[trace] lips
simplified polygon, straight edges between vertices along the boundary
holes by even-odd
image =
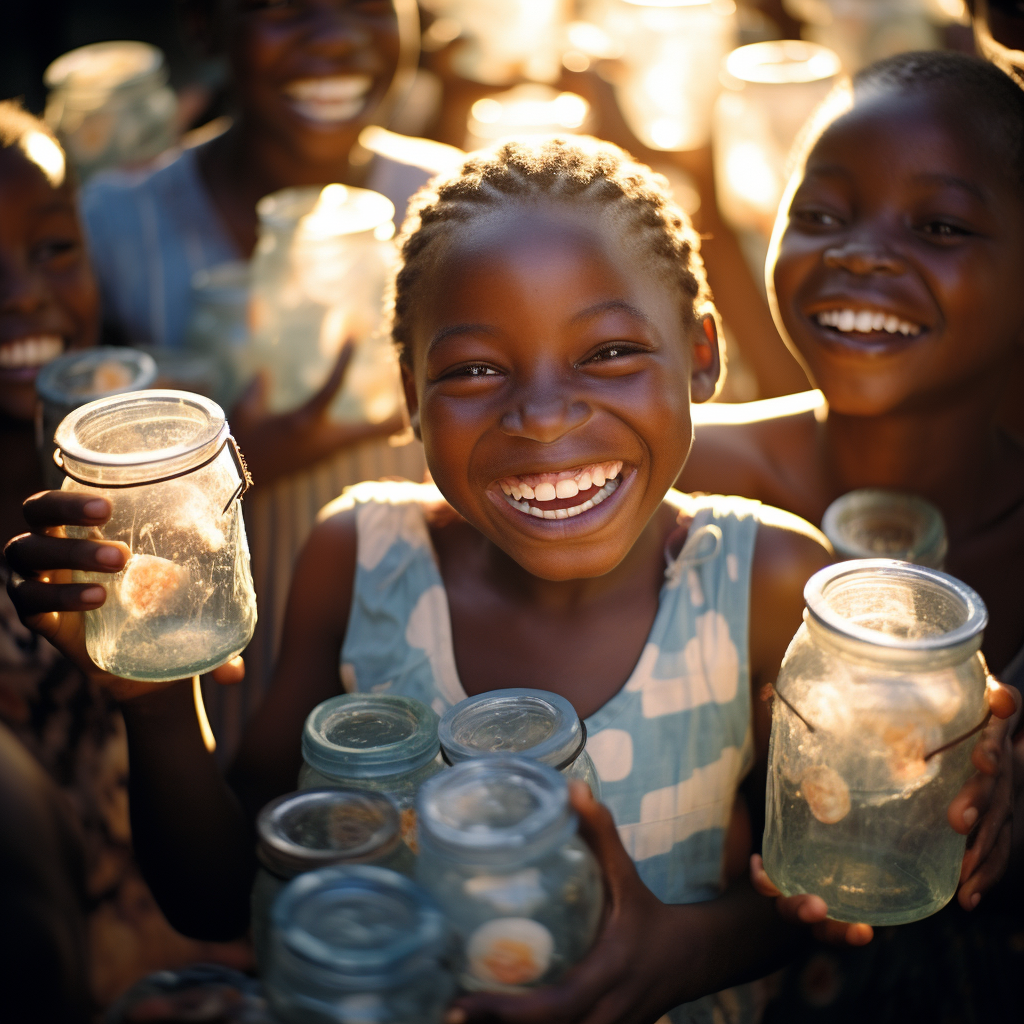
[[[348,121],[357,116],[365,106],[374,81],[368,75],[350,74],[295,80],[289,83],[282,89],[290,105],[302,116],[317,123],[336,123]]]
[[[0,345],[0,376],[9,380],[32,380],[40,368],[61,354],[65,348],[63,338],[55,335],[36,335],[19,339]]]
[[[501,478],[497,483],[507,503],[518,511],[538,519],[559,520],[574,518],[588,512],[612,495],[619,486],[623,463],[619,461],[583,465],[569,470],[528,474]]]

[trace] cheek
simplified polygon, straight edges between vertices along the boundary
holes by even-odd
[[[100,319],[100,304],[98,290],[94,279],[87,268],[83,267],[68,272],[53,282],[53,288],[57,301],[73,320],[74,334],[70,346],[76,348],[92,346],[98,338]]]

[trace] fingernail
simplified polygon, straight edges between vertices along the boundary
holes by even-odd
[[[95,554],[95,558],[97,562],[103,565],[114,567],[119,567],[123,564],[124,558],[123,552],[119,548],[109,545],[104,545],[99,548]]]
[[[84,504],[83,510],[88,517],[93,518],[100,518],[104,517],[108,514],[109,508],[108,502],[104,499],[91,499]]]
[[[84,603],[94,604],[102,602],[105,597],[105,589],[101,586],[90,586],[81,591],[80,596],[80,600]]]
[[[973,826],[978,817],[978,810],[972,806],[964,810],[962,816],[964,823],[969,827]]]
[[[970,905],[972,909],[976,907],[979,903],[981,898],[981,894],[976,892],[971,896],[970,901]]]

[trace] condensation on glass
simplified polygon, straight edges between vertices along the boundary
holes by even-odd
[[[925,917],[941,908],[955,893],[966,842],[946,821],[949,804],[972,772],[971,754],[977,732],[987,720],[986,670],[980,647],[988,613],[976,592],[941,571],[882,559],[840,563],[817,572],[805,586],[805,620],[788,648],[775,688],[763,850],[766,871],[784,894],[816,893],[826,901],[831,918],[877,925],[899,924]]]
[[[402,840],[399,810],[394,801],[385,794],[359,790],[313,789],[283,795],[267,804],[257,817],[259,867],[252,891],[252,920],[253,942],[258,964],[266,967],[271,907],[276,896],[287,882],[301,873],[339,864],[367,864],[386,868],[411,876],[413,871],[413,855]]]
[[[173,680],[206,672],[237,655],[250,640],[256,621],[256,606],[239,499],[248,485],[248,476],[221,408],[210,400],[188,392],[153,390],[112,396],[84,405],[65,418],[56,431],[57,458],[66,474],[63,490],[104,496],[112,505],[111,519],[101,527],[68,527],[69,536],[124,542],[131,553],[124,568],[116,574],[74,571],[76,583],[99,583],[106,587],[107,599],[100,608],[85,612],[86,647],[95,665],[117,676],[145,681]]]
[[[456,764],[474,757],[491,754],[515,754],[547,764],[569,778],[578,778],[589,785],[596,799],[600,799],[600,785],[595,765],[586,750],[586,728],[570,702],[562,696],[543,690],[524,688],[511,688],[491,691],[461,701],[442,716],[438,729],[442,755],[447,764]]]
[[[587,953],[596,933],[602,907],[602,886],[599,868],[589,849],[577,835],[577,818],[570,808],[566,780],[546,764],[503,754],[462,762],[426,783],[418,796],[420,852],[415,872],[418,880],[432,894],[453,925],[460,944],[459,981],[467,989],[516,992],[555,982]]]
[[[273,1010],[284,1024],[440,1024],[455,985],[446,963],[450,948],[450,931],[441,913],[429,896],[409,878],[383,868],[367,866],[326,867],[298,876],[286,885],[272,907],[269,962],[263,981]]]

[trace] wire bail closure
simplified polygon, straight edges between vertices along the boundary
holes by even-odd
[[[240,500],[254,484],[244,458],[233,436],[228,434],[222,444],[212,456],[203,462],[180,472],[161,477],[125,483],[108,483],[98,484],[94,481],[85,480],[69,471],[65,465],[60,446],[55,448],[52,458],[57,467],[71,479],[85,486],[107,489],[120,489],[152,485],[170,481],[183,477],[206,467],[214,462],[220,455],[224,448],[228,447],[239,476],[239,484],[230,497],[222,510],[222,515],[226,513],[236,499]]]

